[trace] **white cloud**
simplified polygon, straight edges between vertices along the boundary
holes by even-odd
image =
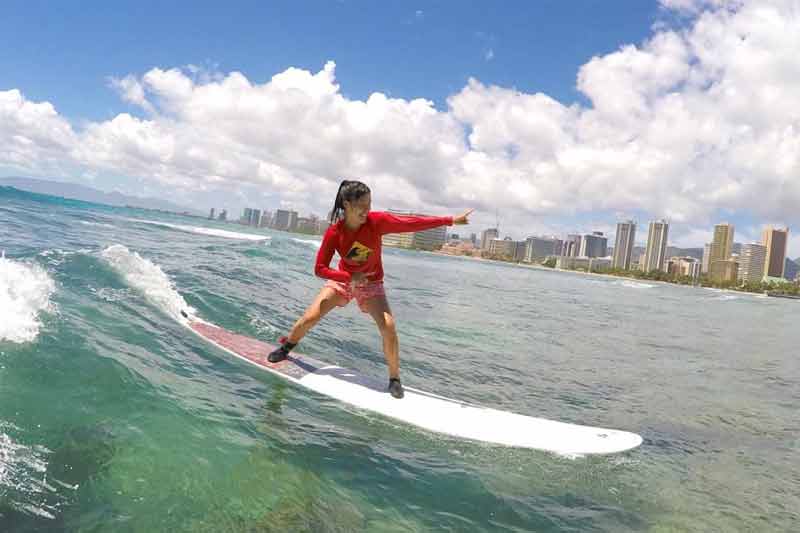
[[[77,141],[75,134],[67,121],[58,115],[54,107],[48,102],[37,103],[27,100],[19,90],[12,89],[8,91],[0,91],[0,163],[6,166],[30,170],[36,172],[63,172],[68,168],[69,159],[66,155]]]
[[[109,85],[113,88],[118,91],[123,100],[141,107],[150,113],[155,113],[152,104],[146,100],[144,87],[133,75],[129,75],[122,78],[109,77]]]
[[[195,67],[160,69],[110,80],[122,99],[147,111],[147,119],[122,113],[110,121],[91,123],[77,134],[49,103],[28,102],[17,90],[0,94],[0,164],[33,169],[61,164],[143,179],[148,187],[173,190],[190,198],[194,191],[259,190],[279,194],[281,201],[326,211],[340,177],[362,178],[374,187],[376,206],[437,210],[477,206],[490,224],[496,208],[508,211],[508,218],[529,229],[548,225],[539,217],[561,217],[590,212],[642,212],[672,220],[676,239],[693,240],[698,224],[706,228],[720,209],[797,223],[800,200],[800,51],[800,10],[793,0],[751,2],[662,0],[664,8],[696,14],[684,28],[670,29],[660,25],[646,42],[590,59],[577,74],[577,85],[592,105],[566,104],[540,93],[529,94],[472,80],[448,100],[448,109],[437,110],[429,100],[402,100],[375,93],[365,100],[351,100],[341,93],[332,61],[316,73],[293,67],[258,85],[239,72],[222,74]]]

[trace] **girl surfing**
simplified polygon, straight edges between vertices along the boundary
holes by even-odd
[[[344,307],[354,298],[361,311],[371,316],[375,322],[382,337],[384,354],[388,365],[389,377],[388,391],[395,398],[402,398],[404,393],[399,376],[399,344],[395,321],[384,291],[381,252],[381,236],[390,233],[412,232],[456,224],[467,224],[471,209],[458,216],[432,217],[400,216],[384,212],[371,212],[371,191],[363,182],[343,180],[340,185],[331,214],[331,225],[326,232],[316,258],[315,275],[328,279],[314,301],[292,327],[287,336],[280,339],[281,345],[268,355],[270,363],[277,363],[287,358],[290,352],[317,322],[335,307]],[[335,251],[339,253],[340,259],[337,269],[329,267]]]

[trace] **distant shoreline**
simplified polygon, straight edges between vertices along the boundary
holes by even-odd
[[[441,256],[456,257],[479,261],[495,263],[504,263],[516,266],[546,271],[567,273],[579,275],[585,275],[618,280],[629,280],[635,283],[648,284],[657,284],[690,288],[693,289],[706,289],[712,291],[751,295],[755,297],[759,297],[764,298],[769,297],[764,293],[738,290],[729,288],[719,288],[700,285],[684,284],[660,280],[640,279],[629,276],[622,276],[611,274],[568,269],[552,268],[530,263],[500,261],[478,257],[463,255],[458,255],[443,253],[439,251],[433,251],[429,253]]]

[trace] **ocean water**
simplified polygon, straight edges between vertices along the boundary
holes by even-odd
[[[541,452],[484,445],[431,434],[344,406],[238,362],[186,332],[173,318],[182,306],[192,306],[201,317],[235,331],[273,342],[288,329],[322,285],[311,270],[319,242],[312,238],[131,209],[114,208],[0,189],[0,361],[0,531],[160,532],[363,531],[795,531],[800,530],[800,306],[796,301],[535,269],[390,249],[384,252],[387,292],[399,326],[404,382],[432,392],[534,416],[634,431],[645,437],[641,448],[614,456],[569,458]],[[386,375],[377,329],[354,305],[331,313],[297,348],[320,359],[379,377]]]

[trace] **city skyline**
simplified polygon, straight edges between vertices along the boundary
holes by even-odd
[[[667,262],[672,258],[667,254],[668,248],[680,248],[702,253],[700,271],[708,273],[709,247],[713,248],[716,237],[725,245],[721,251],[712,252],[727,260],[733,255],[739,257],[746,246],[751,243],[734,241],[735,227],[727,222],[716,223],[710,231],[712,237],[711,242],[701,247],[678,247],[668,239],[669,222],[663,219],[649,221],[647,240],[636,242],[635,237],[637,222],[633,220],[617,222],[617,231],[613,234],[614,244],[610,253],[586,255],[586,239],[602,239],[602,250],[607,250],[607,244],[611,236],[598,231],[557,235],[529,235],[523,239],[515,239],[507,234],[503,236],[496,228],[489,228],[480,232],[480,240],[474,243],[478,249],[490,250],[491,240],[510,241],[526,245],[519,251],[519,257],[528,260],[542,255],[533,254],[534,247],[539,246],[541,251],[547,248],[546,242],[559,250],[552,255],[568,255],[574,257],[605,257],[610,259],[615,268],[621,227],[629,248],[623,258],[627,257],[627,265],[632,263],[634,249],[642,249],[642,253],[636,257],[647,259],[648,246],[654,234],[659,242],[653,246],[656,253],[652,264],[660,264],[663,271],[668,268]],[[784,253],[778,260],[783,259],[783,268],[787,259],[791,261],[796,260],[786,253],[789,237],[788,228],[776,228],[770,225],[764,225],[761,230],[761,242],[766,243],[768,232],[784,234],[778,244],[783,247]],[[300,217],[297,211],[279,209],[274,212],[293,213],[295,218],[309,218],[315,220],[326,220],[314,213],[308,213],[308,217]],[[398,214],[419,214],[419,212],[390,209],[386,210]],[[239,221],[248,218],[248,213],[254,209],[245,207]],[[272,212],[265,210],[255,210],[266,215],[274,216]],[[444,232],[445,237],[436,240],[446,241],[450,233]],[[410,242],[396,245],[410,247]],[[280,226],[292,227],[291,222]],[[629,267],[620,267],[624,270]]]

